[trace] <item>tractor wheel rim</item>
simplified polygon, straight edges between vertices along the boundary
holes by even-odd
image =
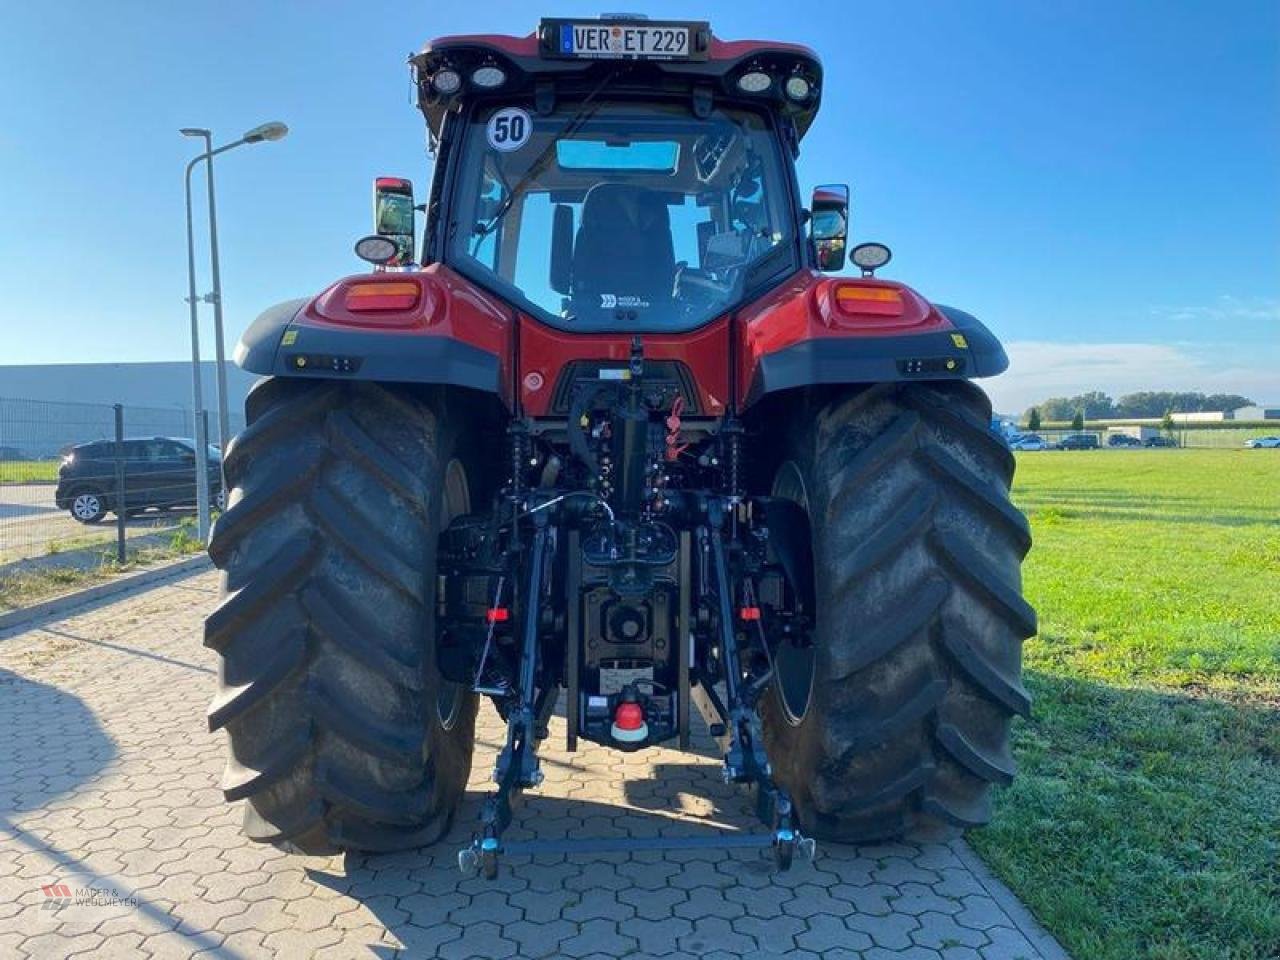
[[[439,530],[442,534],[456,517],[470,512],[470,501],[469,486],[465,469],[460,460],[453,458],[446,467],[442,485],[441,510]],[[436,700],[437,717],[442,727],[447,730],[451,729],[457,721],[464,701],[464,686],[440,677]]]
[[[73,511],[77,518],[84,520],[93,519],[101,513],[101,502],[97,496],[92,494],[80,494],[73,501]]]
[[[816,651],[814,645],[798,646],[784,642],[775,650],[774,663],[777,679],[773,686],[781,710],[788,723],[794,727],[804,721],[811,701],[815,679]],[[772,489],[773,496],[791,501],[802,507],[807,517],[810,512],[808,495],[801,472],[795,461],[786,461],[778,471]]]

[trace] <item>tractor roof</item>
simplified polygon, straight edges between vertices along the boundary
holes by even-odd
[[[805,46],[783,42],[750,40],[726,41],[715,37],[706,21],[652,21],[629,16],[594,19],[544,19],[536,30],[526,36],[493,35],[452,35],[432,40],[410,58],[421,107],[433,135],[439,137],[444,116],[463,99],[501,99],[532,94],[538,110],[551,110],[557,97],[589,94],[608,76],[610,94],[630,97],[687,95],[692,98],[695,112],[714,101],[763,106],[792,119],[798,136],[803,136],[813,121],[820,103],[822,68],[815,51]],[[615,39],[614,50],[574,51],[573,30],[625,38],[630,31],[645,30],[650,38],[663,30],[687,31],[687,51],[684,55],[643,54]],[[765,88],[749,91],[738,83],[745,75],[762,73],[769,77]],[[503,77],[497,86],[479,86],[472,77],[484,67],[496,67],[501,74],[489,72],[486,78]],[[807,94],[798,98],[787,95],[787,81],[798,76],[807,82]],[[440,89],[451,84],[432,83],[437,74],[452,71],[460,82],[453,91]]]

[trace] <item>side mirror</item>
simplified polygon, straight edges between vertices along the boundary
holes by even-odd
[[[566,295],[570,294],[573,247],[573,208],[565,203],[554,206],[550,258],[550,287],[560,294]]]
[[[827,272],[839,271],[843,266],[845,259],[850,197],[849,186],[841,184],[830,184],[816,187],[812,195],[810,227],[810,236],[814,246],[818,269]]]
[[[408,180],[390,177],[377,177],[374,182],[373,202],[374,234],[391,240],[396,246],[397,254],[388,264],[396,266],[401,266],[415,262],[414,236],[415,216],[412,183]]]

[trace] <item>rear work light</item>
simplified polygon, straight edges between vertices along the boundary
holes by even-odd
[[[857,284],[839,284],[835,291],[835,300],[837,308],[841,313],[851,315],[902,316],[905,309],[901,293],[896,289],[888,287],[868,286]]]
[[[446,67],[435,73],[430,84],[441,95],[449,96],[458,92],[462,85],[462,77],[456,70]]]
[[[421,290],[418,284],[412,281],[399,281],[395,282],[375,282],[355,283],[345,289],[344,306],[349,310],[355,312],[386,311],[405,311],[413,309],[418,303],[421,295]]]
[[[793,75],[786,82],[784,86],[784,90],[786,94],[791,100],[802,101],[808,98],[812,90],[812,86],[808,79],[800,75]]]
[[[506,74],[502,69],[492,64],[486,64],[476,69],[471,75],[471,82],[476,86],[483,89],[496,89],[506,82]]]
[[[743,92],[755,94],[765,92],[772,86],[773,80],[769,74],[758,70],[753,70],[742,75],[737,81],[737,85]]]

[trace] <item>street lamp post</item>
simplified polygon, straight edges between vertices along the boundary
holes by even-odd
[[[190,312],[192,363],[193,423],[196,445],[196,479],[198,536],[202,542],[207,542],[209,533],[209,504],[208,469],[202,469],[202,460],[207,456],[206,449],[207,438],[203,438],[203,399],[199,342],[198,301],[195,282],[195,261],[191,191],[191,172],[200,158],[195,158],[187,164],[185,174],[186,228],[188,255],[188,300]]]
[[[213,304],[215,325],[215,364],[217,391],[219,446],[224,453],[230,437],[225,361],[224,332],[217,233],[213,157],[245,144],[279,140],[288,134],[288,126],[279,122],[270,122],[254,128],[238,140],[213,149],[211,131],[201,128],[184,128],[180,131],[184,136],[204,138],[205,151],[187,164],[185,176],[188,255],[188,297],[191,315],[194,414],[197,427],[198,465],[207,457],[207,437],[203,436],[201,411],[203,406],[198,339],[198,314],[195,287],[194,241],[192,224],[191,175],[195,165],[203,161],[206,165],[209,221],[212,292],[201,299]],[[197,468],[198,525],[200,538],[207,541],[209,522],[209,504],[207,470]]]

